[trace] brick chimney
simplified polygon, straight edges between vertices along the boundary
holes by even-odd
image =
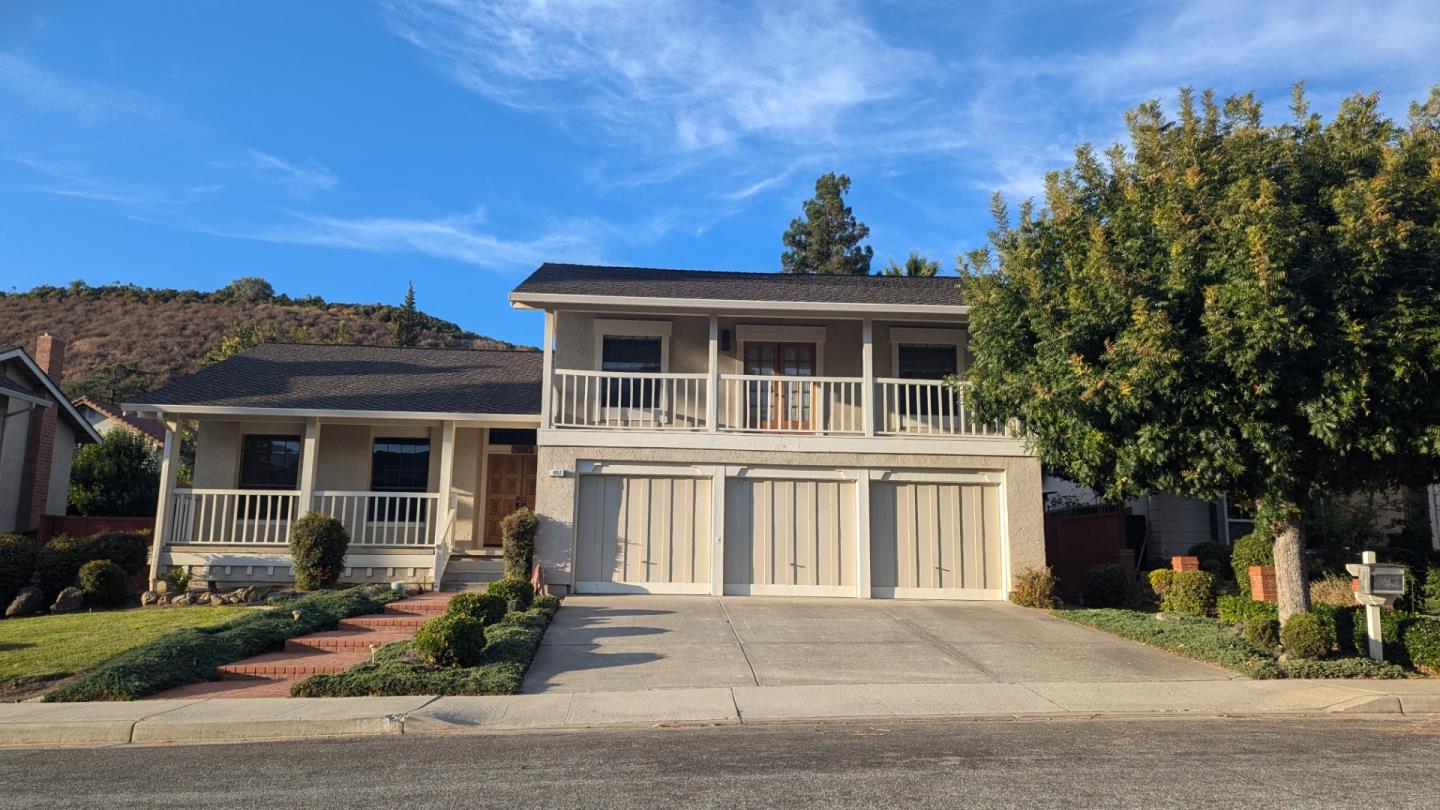
[[[21,487],[17,528],[23,531],[38,529],[41,518],[45,513],[49,494],[56,426],[60,404],[47,394],[46,398],[51,400],[51,407],[37,408],[31,411],[24,465],[25,475]],[[37,339],[33,360],[58,388],[62,382],[66,342],[47,333]]]

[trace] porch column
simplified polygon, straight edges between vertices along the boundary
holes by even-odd
[[[441,446],[439,478],[437,488],[439,494],[436,519],[432,519],[433,531],[438,532],[432,539],[437,546],[447,539],[438,533],[444,531],[449,522],[452,498],[452,486],[455,451],[455,422],[451,420],[441,422]]]
[[[178,480],[179,464],[179,452],[182,442],[180,437],[178,420],[164,419],[165,433],[161,458],[159,490],[156,516],[152,538],[149,579],[152,588],[159,578],[159,568],[162,551],[171,531],[171,523],[174,518],[172,503]]]
[[[706,427],[709,432],[718,432],[718,402],[720,393],[718,359],[719,343],[719,337],[718,316],[712,315],[709,320],[708,370],[709,376],[706,403]]]
[[[871,319],[865,317],[863,321],[862,336],[862,375],[863,379],[862,406],[864,425],[864,436],[869,437],[875,436],[875,382],[873,348],[873,324]]]
[[[542,396],[542,418],[541,427],[545,429],[552,427],[551,401],[552,397],[554,360],[553,355],[554,351],[557,313],[546,309],[545,314],[544,334],[542,347],[543,355],[543,368],[542,377],[543,381]]]
[[[297,507],[298,515],[292,517],[292,521],[315,510],[315,484],[317,479],[318,455],[318,446],[320,431],[320,420],[313,417],[306,420],[302,443],[298,485],[299,493]]]
[[[726,494],[726,467],[717,465],[711,468],[711,521],[710,594],[716,596],[723,596],[724,579]]]

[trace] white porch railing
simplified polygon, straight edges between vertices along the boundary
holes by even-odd
[[[882,418],[877,432],[883,435],[988,436],[1005,436],[1006,432],[1003,424],[980,423],[974,418],[967,401],[969,385],[965,383],[956,388],[941,380],[926,380],[891,378],[877,378],[876,383],[878,387],[877,406]]]
[[[166,543],[274,544],[281,545],[288,543],[290,529],[298,507],[299,493],[293,491],[219,489],[179,489],[173,493],[170,504],[172,518],[168,525]]]
[[[863,434],[865,430],[863,378],[814,377],[721,374],[720,429],[725,431],[832,435]]]
[[[445,518],[438,536],[439,540],[435,545],[435,554],[432,578],[432,590],[439,592],[442,586],[445,571],[453,549],[455,525],[457,517],[457,509],[447,504],[445,511]]]
[[[434,531],[440,505],[438,493],[389,493],[358,491],[316,491],[313,511],[332,516],[340,520],[350,535],[352,544],[384,546],[429,546],[434,544],[436,535]]]
[[[672,374],[569,370],[556,369],[551,396],[551,423],[556,427],[659,429],[700,429],[704,427],[708,378],[707,374]]]

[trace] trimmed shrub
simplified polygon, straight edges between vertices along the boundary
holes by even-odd
[[[1278,646],[1280,641],[1279,634],[1279,623],[1275,618],[1253,617],[1245,620],[1243,627],[1243,633],[1245,640],[1260,649],[1274,651]]]
[[[92,560],[81,567],[77,576],[78,585],[84,593],[86,604],[92,606],[114,607],[123,603],[128,595],[128,578],[121,566],[109,560]]]
[[[557,612],[561,605],[561,601],[559,597],[547,594],[536,596],[532,603],[532,610],[540,611],[548,616],[552,616]]]
[[[1026,568],[1018,575],[1009,595],[1009,600],[1013,603],[1024,607],[1039,608],[1051,608],[1058,607],[1059,601],[1054,594],[1058,581],[1049,565],[1038,568]]]
[[[1440,567],[1432,563],[1426,567],[1423,585],[1420,593],[1423,604],[1419,606],[1424,610],[1434,613],[1440,613]]]
[[[1129,569],[1119,564],[1111,563],[1093,566],[1086,572],[1083,593],[1084,604],[1088,607],[1103,608],[1126,606],[1133,596],[1133,580]]]
[[[1217,597],[1216,604],[1217,616],[1222,623],[1233,625],[1255,619],[1263,619],[1278,620],[1278,609],[1276,605],[1236,595],[1222,595]]]
[[[1400,637],[1408,659],[1411,665],[1431,675],[1440,674],[1440,621],[1423,617],[1414,617],[1405,621],[1400,630]]]
[[[507,602],[497,594],[463,592],[453,596],[447,606],[446,614],[463,615],[480,621],[485,625],[492,625],[498,622],[507,614]]]
[[[192,577],[190,573],[186,568],[180,567],[176,567],[171,569],[164,574],[164,579],[170,590],[178,593],[187,590]]]
[[[142,533],[130,532],[106,532],[89,539],[91,559],[102,559],[114,562],[121,567],[128,577],[146,568],[148,564],[148,536]]]
[[[504,564],[504,577],[509,578],[529,580],[533,559],[535,538],[538,527],[538,519],[534,512],[526,507],[521,507],[503,518],[500,523]]]
[[[478,619],[459,613],[447,613],[424,623],[417,631],[412,642],[415,652],[424,660],[432,665],[444,667],[468,667],[478,664],[486,646],[485,625]]]
[[[1172,586],[1174,571],[1169,568],[1158,568],[1149,572],[1146,578],[1151,590],[1154,595],[1156,604],[1161,603]]]
[[[1214,576],[1205,571],[1181,571],[1173,573],[1170,586],[1161,603],[1161,610],[1172,613],[1200,616],[1209,616],[1215,613],[1216,600]]]
[[[93,560],[110,560],[120,566],[127,576],[141,570],[147,563],[146,540],[144,536],[132,533],[113,532],[85,538],[57,537],[38,549],[35,562],[35,576],[48,601],[53,600],[60,591],[75,584],[79,570],[84,564]]]
[[[344,558],[350,542],[350,538],[342,523],[336,518],[311,511],[294,523],[289,542],[289,547],[292,558],[296,587],[307,590],[331,588],[336,584],[343,570]]]
[[[1240,594],[1247,597],[1251,596],[1248,571],[1251,566],[1260,565],[1273,565],[1273,538],[1266,532],[1258,529],[1235,541],[1230,558],[1232,569]]]
[[[506,602],[516,601],[522,611],[527,609],[534,597],[533,587],[528,580],[508,577],[491,582],[487,586],[486,593],[497,596]]]
[[[1335,637],[1325,622],[1318,616],[1312,613],[1298,613],[1290,617],[1284,624],[1280,632],[1280,641],[1287,655],[1305,659],[1319,659],[1328,655],[1334,645]]]
[[[1309,583],[1309,597],[1312,604],[1346,607],[1355,605],[1354,593],[1351,589],[1351,578],[1343,577],[1328,572],[1323,578]]]
[[[37,553],[34,541],[29,538],[15,534],[0,535],[0,606],[6,606],[13,600],[17,592],[28,584],[35,569]]]

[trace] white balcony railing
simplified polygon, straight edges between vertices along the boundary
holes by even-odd
[[[653,430],[683,430],[704,429],[708,375],[555,370],[551,403],[551,422],[555,427],[622,428]]]
[[[172,514],[166,541],[170,543],[217,543],[253,545],[266,544],[284,545],[288,542],[290,529],[298,505],[299,493],[294,491],[219,489],[179,489],[172,494],[170,507]]]
[[[944,381],[889,378],[877,378],[877,406],[882,418],[877,432],[882,435],[989,436],[1006,436],[1005,425],[978,422],[971,413],[967,399],[969,385],[952,386]]]
[[[435,543],[435,526],[439,518],[439,495],[435,493],[392,493],[357,491],[316,491],[314,511],[335,517],[344,525],[351,538],[351,544],[385,546],[429,546]]]
[[[859,378],[813,377],[792,377],[765,375],[728,375],[721,375],[720,429],[728,431],[770,433],[789,433],[827,435],[859,435],[865,432],[863,393],[864,380]]]

